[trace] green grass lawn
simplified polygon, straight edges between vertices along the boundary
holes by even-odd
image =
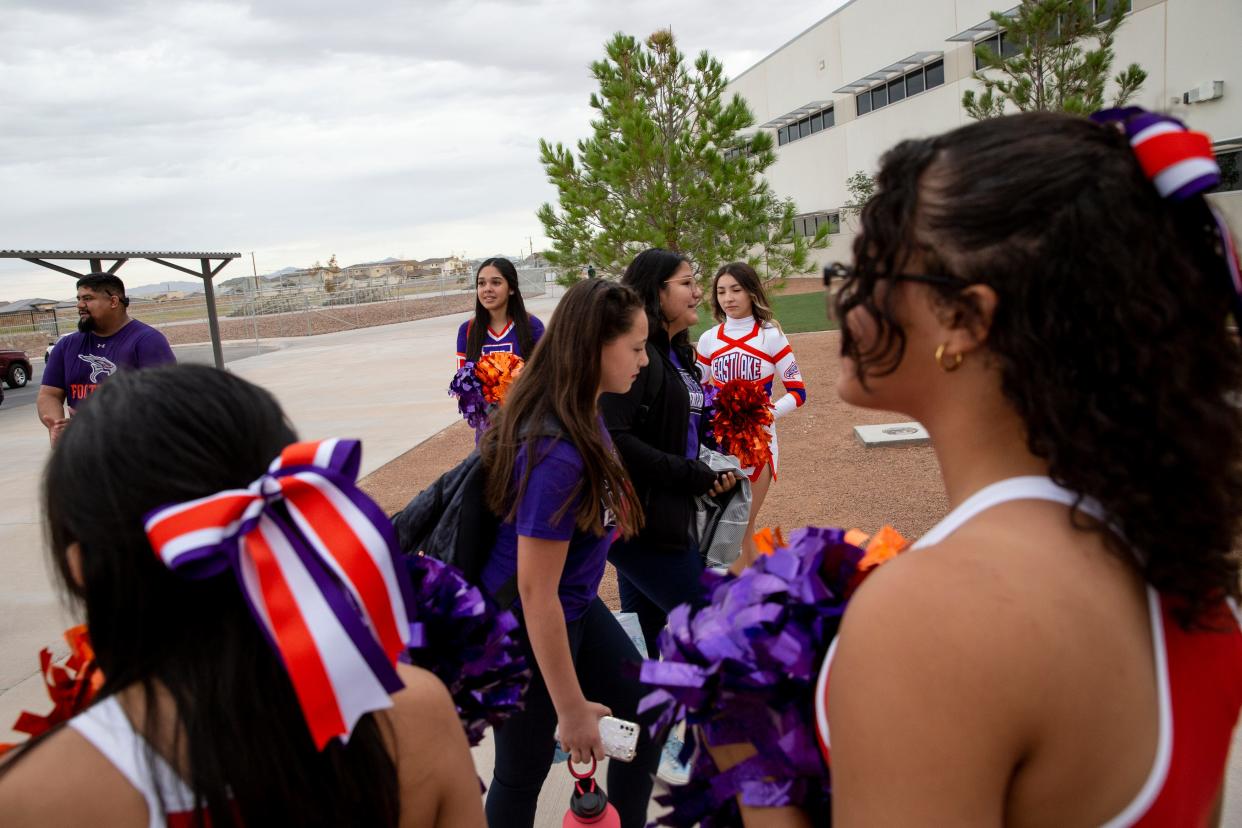
[[[786,334],[827,330],[835,330],[838,324],[827,318],[824,295],[821,291],[786,296],[778,294],[772,298],[774,316]],[[695,343],[702,332],[711,326],[718,324],[711,317],[710,305],[706,305],[699,310],[700,322],[690,330],[690,343]]]

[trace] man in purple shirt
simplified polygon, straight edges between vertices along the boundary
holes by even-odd
[[[37,410],[53,445],[69,421],[65,408],[68,403],[69,415],[108,376],[121,369],[135,369],[176,362],[168,340],[157,330],[127,315],[128,300],[123,283],[115,274],[92,273],[77,281],[78,331],[58,341],[47,359],[37,400]]]

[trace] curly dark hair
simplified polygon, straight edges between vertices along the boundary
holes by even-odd
[[[1239,558],[1234,548],[1242,502],[1242,419],[1235,396],[1242,385],[1242,348],[1226,321],[1234,297],[1222,273],[1221,240],[1202,197],[1175,204],[1160,198],[1119,130],[1070,115],[1029,113],[975,123],[935,137],[902,142],[882,157],[876,194],[861,212],[861,232],[854,242],[855,265],[835,299],[838,318],[859,307],[873,319],[880,333],[865,351],[843,325],[841,351],[856,362],[861,382],[893,372],[902,360],[907,338],[893,314],[895,291],[875,291],[885,274],[899,274],[913,253],[922,255],[922,273],[943,278],[931,286],[938,301],[968,317],[976,311],[962,291],[969,284],[987,284],[999,297],[985,345],[1000,366],[1003,393],[1025,423],[1029,451],[1047,461],[1053,481],[1101,504],[1113,529],[1104,533],[1113,552],[1134,561],[1149,584],[1176,600],[1178,621],[1188,628],[1204,623],[1206,609],[1224,596],[1239,596]],[[1074,510],[1074,525],[1099,527]]]

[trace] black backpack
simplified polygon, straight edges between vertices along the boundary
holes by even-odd
[[[468,457],[413,498],[407,506],[392,519],[401,550],[407,554],[423,554],[449,564],[460,570],[469,583],[480,585],[483,571],[496,538],[500,520],[486,505],[486,469],[476,448]],[[502,608],[510,606],[517,597],[516,579],[511,579],[492,596]]]
[[[494,545],[501,520],[486,506],[486,488],[487,472],[479,451],[476,447],[468,457],[413,498],[393,519],[400,549],[407,554],[423,554],[452,565],[462,572],[467,581],[481,587],[482,573]],[[509,607],[518,597],[515,577],[505,582],[492,596],[502,609]],[[565,433],[559,422],[550,418],[538,426],[534,437],[561,437]],[[523,439],[531,433],[526,429]]]

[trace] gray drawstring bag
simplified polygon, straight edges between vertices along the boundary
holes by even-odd
[[[727,567],[740,556],[742,542],[748,525],[752,497],[750,481],[742,473],[737,458],[700,446],[699,459],[717,473],[732,471],[739,477],[739,482],[732,489],[718,496],[707,494],[696,497],[695,538],[708,566]]]

